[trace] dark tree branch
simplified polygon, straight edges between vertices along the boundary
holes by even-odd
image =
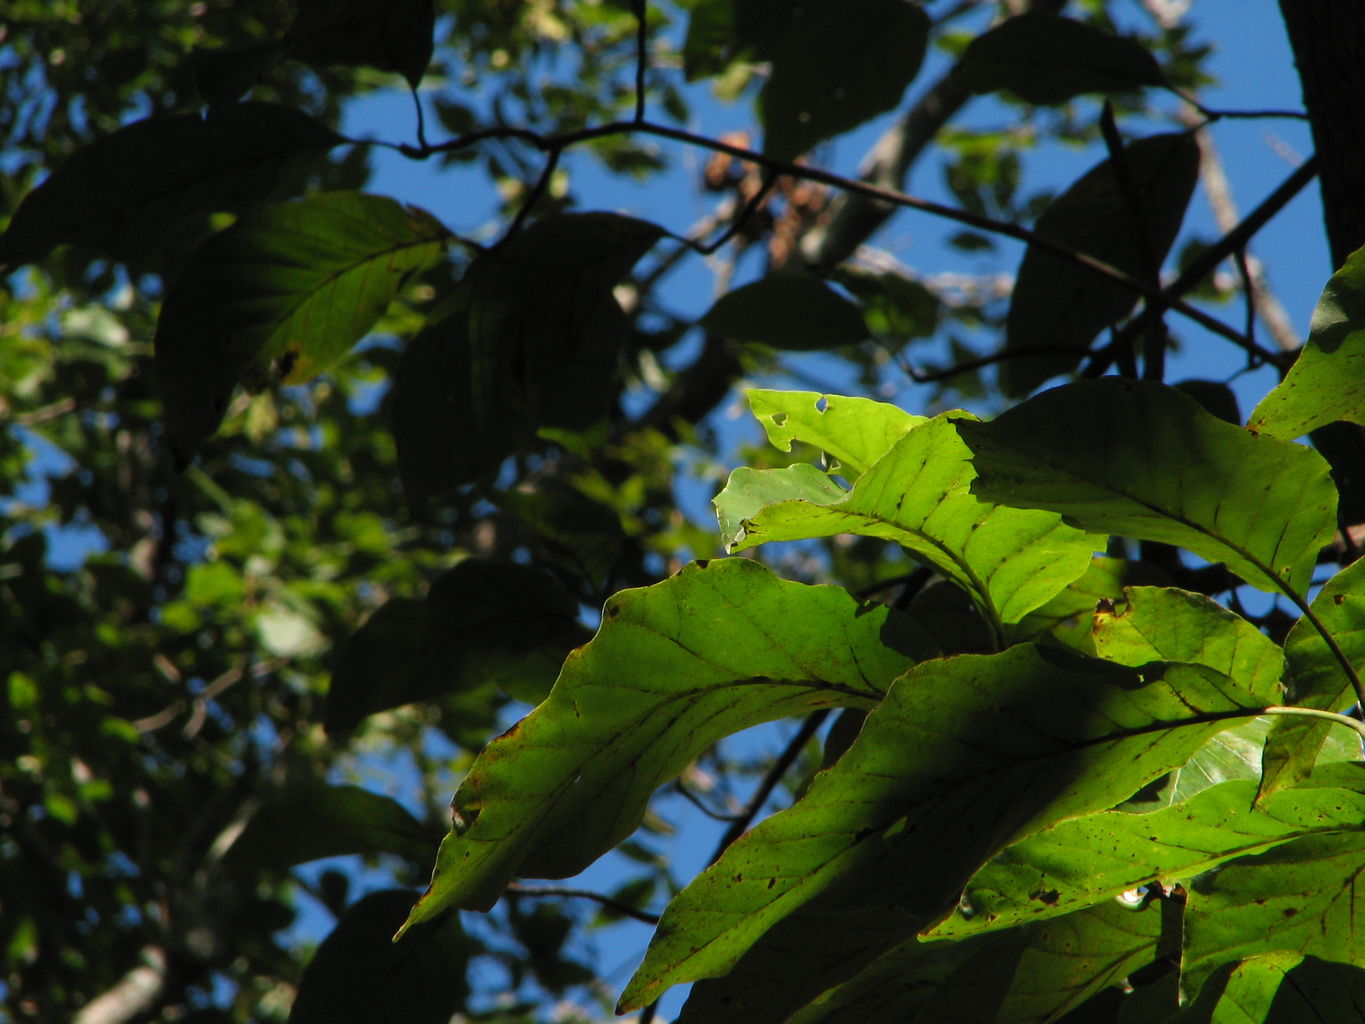
[[[646,924],[654,925],[658,923],[660,916],[639,909],[612,897],[588,890],[551,886],[529,886],[515,883],[507,885],[507,893],[519,896],[547,898],[551,897],[588,899],[620,914]]]

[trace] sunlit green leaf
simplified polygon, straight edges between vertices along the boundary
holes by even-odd
[[[1122,607],[1097,610],[1093,627],[1095,652],[1099,657],[1135,668],[1152,661],[1183,662],[1203,665],[1237,680],[1241,686],[1270,705],[1278,702],[1285,657],[1279,646],[1248,621],[1204,595],[1172,588],[1132,587],[1125,590]]]
[[[1169,1024],[1300,1024],[1307,1021],[1331,1022],[1356,1020],[1365,1015],[1365,970],[1359,966],[1283,951],[1254,956],[1217,970],[1204,985],[1197,1000],[1171,1019]]]
[[[926,421],[924,417],[910,414],[896,406],[863,398],[821,394],[810,392],[750,389],[745,392],[754,416],[763,427],[771,444],[783,451],[790,452],[794,441],[804,442],[821,449],[833,458],[832,468],[851,480],[862,474],[911,428]]]
[[[1344,829],[1358,831],[1365,827],[1365,780],[1359,764],[1324,766],[1310,788],[1280,791],[1254,805],[1257,783],[1251,779],[1227,782],[1204,790],[1185,801],[1144,815],[1112,810],[1061,822],[1006,849],[974,876],[966,887],[964,902],[971,915],[958,910],[928,933],[932,937],[959,938],[1071,912],[1154,881],[1189,883],[1194,877],[1225,862],[1310,836],[1332,836]]]
[[[0,241],[0,270],[41,259],[57,244],[76,243],[95,247],[118,259],[140,263],[159,250],[175,230],[192,217],[226,210],[243,211],[294,184],[302,171],[343,139],[297,109],[260,103],[244,103],[213,110],[207,115],[160,116],[136,121],[76,152],[22,201]]]
[[[1250,584],[1262,590],[1302,596],[1310,582],[1318,553],[1334,534],[1336,495],[1325,461],[1312,450],[1277,439],[1255,435],[1216,418],[1178,390],[1145,382],[1106,378],[1051,389],[986,424],[960,419],[958,429],[973,452],[978,475],[972,490],[984,499],[1022,507],[1054,510],[1081,528],[1176,544],[1212,561],[1221,561]]]
[[[1199,150],[1189,133],[1170,133],[1143,138],[1127,144],[1122,151],[1126,169],[1123,178],[1132,188],[1127,195],[1111,159],[1098,164],[1053,201],[1035,223],[1035,232],[1068,249],[1087,254],[1140,279],[1145,276],[1144,259],[1162,260],[1176,237],[1198,176]],[[1007,317],[1004,349],[1011,357],[1001,365],[1000,384],[1008,396],[1024,395],[1052,376],[1072,370],[1098,334],[1130,313],[1139,298],[1133,290],[1032,245],[1021,262]],[[1142,209],[1144,242],[1135,245],[1130,210],[1133,201]],[[1045,354],[1026,355],[1032,349],[1049,349]]]
[[[1157,906],[1129,910],[1112,901],[1017,929],[984,946],[939,985],[925,1003],[919,1019],[950,1024],[981,1024],[984,1020],[1003,1024],[1047,1024],[1156,958],[1156,946],[1162,932],[1162,916]]]
[[[861,605],[842,589],[786,583],[749,559],[726,559],[692,565],[673,578],[649,588],[622,592],[608,601],[597,637],[570,655],[550,697],[520,724],[490,744],[470,770],[454,801],[455,827],[442,844],[431,889],[414,911],[412,921],[426,920],[450,906],[486,908],[494,902],[511,876],[564,877],[578,872],[636,828],[652,791],[718,738],[759,722],[829,706],[872,707],[895,676],[933,647],[905,618],[883,606]]]
[[[1365,425],[1365,248],[1354,253],[1329,281],[1313,313],[1308,340],[1284,379],[1257,404],[1248,422],[1249,429],[1288,439],[1299,437],[1338,419]]]
[[[1096,555],[1084,575],[1069,584],[1058,595],[1024,617],[1009,632],[1013,639],[1031,639],[1046,631],[1069,645],[1093,654],[1091,631],[1097,607],[1102,600],[1116,601],[1122,599],[1124,587],[1161,584],[1169,581],[1159,569],[1141,562]]]
[[[1189,892],[1184,920],[1181,983],[1187,996],[1194,997],[1212,970],[1229,960],[1281,951],[1297,952],[1352,964],[1365,963],[1365,904],[1354,897],[1365,873],[1365,835],[1360,830],[1361,808],[1356,805],[1346,831],[1308,836],[1259,854],[1242,858],[1196,880]],[[1301,792],[1291,789],[1274,795],[1273,800]]]
[[[698,323],[708,331],[740,341],[763,343],[777,348],[797,350],[830,348],[858,343],[868,337],[868,331],[858,308],[814,277],[782,273],[770,275],[727,293],[717,301]]]
[[[357,193],[331,193],[262,208],[201,244],[166,296],[155,336],[157,370],[173,444],[182,457],[189,457],[218,426],[236,385],[251,371],[263,375],[273,372],[288,382],[304,380],[335,362],[362,338],[413,274],[436,260],[452,236],[431,214],[384,197]]]
[[[728,527],[723,538],[732,550],[743,550],[761,543],[852,533],[895,541],[962,587],[972,597],[996,632],[1051,598],[1086,571],[1098,541],[1066,524],[1055,514],[1011,508],[983,501],[972,493],[974,474],[971,457],[947,413],[910,430],[861,476],[842,500],[813,502],[810,493],[792,488],[780,502],[779,481],[804,482],[807,476],[789,473],[784,478],[738,471],[715,501],[723,525]],[[765,486],[755,493],[751,486],[761,480]]]
[[[764,821],[734,845],[669,904],[644,963],[622,997],[622,1009],[643,1004],[674,983],[723,975],[774,926],[813,901],[814,921],[824,929],[832,902],[847,911],[887,907],[900,917],[900,939],[869,933],[839,959],[840,969],[851,973],[951,908],[972,870],[1004,845],[1064,818],[1110,806],[1185,759],[1224,725],[1255,713],[1256,698],[1225,677],[1195,666],[1149,666],[1144,676],[1111,663],[1026,644],[992,656],[966,655],[921,663],[899,679],[869,717],[855,743],[833,768],[819,775],[797,805]],[[803,932],[798,917],[778,940],[785,952]]]
[[[1136,40],[1113,36],[1092,26],[1065,17],[1041,13],[1026,13],[1007,19],[976,38],[968,46],[954,72],[975,93],[1009,90],[1027,102],[1042,105],[1058,105],[1084,93],[1119,93],[1162,84],[1163,76],[1152,52]]]
[[[1298,620],[1287,635],[1284,646],[1289,672],[1287,701],[1296,705],[1337,712],[1355,703],[1356,692],[1342,663],[1343,657],[1358,675],[1365,663],[1365,561],[1357,561],[1328,581],[1310,606],[1314,617],[1331,638],[1331,644],[1307,615]],[[1308,774],[1331,725],[1327,722],[1305,718],[1279,720],[1273,725],[1265,751],[1265,791],[1291,785]]]

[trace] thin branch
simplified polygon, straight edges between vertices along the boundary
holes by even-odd
[[[764,203],[778,180],[779,175],[769,170],[765,175],[759,188],[736,214],[727,229],[714,241],[706,243],[684,239],[690,248],[702,255],[711,255],[727,243],[737,234]]]
[[[657,925],[660,916],[639,909],[612,897],[588,890],[551,886],[529,886],[515,883],[507,885],[507,892],[520,896],[535,897],[555,897],[588,899],[620,914],[649,925]]]
[[[742,816],[738,814],[730,814],[718,812],[707,806],[698,795],[694,793],[679,780],[675,780],[672,788],[680,795],[707,817],[713,820],[727,823],[736,821]]]
[[[438,153],[458,151],[487,138],[518,138],[548,152],[559,151],[581,142],[638,131],[730,155],[737,159],[752,162],[780,175],[819,182],[841,190],[918,211],[1026,243],[1120,284],[1164,308],[1168,308],[1245,348],[1245,339],[1239,332],[1171,293],[1139,280],[1112,265],[1013,222],[1000,220],[849,178],[809,165],[775,159],[743,147],[684,130],[651,122],[616,122],[547,137],[520,127],[491,129],[420,150],[405,146],[400,150],[419,160]]]
[[[634,120],[636,124],[645,122],[646,109],[645,88],[645,76],[647,57],[647,0],[632,0],[632,7],[636,18],[637,26],[636,44],[637,50],[635,73],[635,97]]]
[[[547,192],[561,156],[562,149],[555,148],[548,151],[546,162],[536,182],[529,191],[524,202],[504,236],[500,244],[506,243],[518,233],[541,197]]]
[[[410,91],[414,104],[416,116],[416,134],[419,146],[425,149],[428,145],[425,128],[425,117],[419,94],[416,86],[411,86]]]
[[[957,363],[945,369],[924,373],[917,371],[906,362],[898,360],[901,370],[916,383],[933,383],[949,379],[958,375],[1017,358],[1032,358],[1042,355],[1064,355],[1070,357],[1083,358],[1096,355],[1091,351],[1078,351],[1074,348],[1063,346],[1044,346],[1022,349],[1009,349]]]
[[[1272,706],[1264,709],[1264,713],[1272,715],[1278,715],[1312,717],[1343,725],[1353,730],[1365,742],[1365,722],[1351,716],[1328,711],[1295,706]]]

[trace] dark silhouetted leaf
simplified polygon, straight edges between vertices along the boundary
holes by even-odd
[[[541,427],[582,430],[604,419],[616,394],[620,351],[629,330],[611,290],[663,233],[658,226],[612,213],[563,214],[537,221],[506,244],[481,255],[469,268],[450,314],[410,342],[394,385],[395,432],[404,487],[413,505],[494,470],[505,457],[526,447]]]
[[[1120,93],[1163,84],[1163,77],[1153,53],[1137,41],[1111,35],[1094,27],[1062,16],[1039,13],[1027,13],[1009,18],[971,41],[954,71],[973,93],[1008,90],[1031,104],[1058,105],[1084,93]]]
[[[978,476],[972,490],[983,498],[1019,507],[1050,509],[1082,528],[1179,545],[1211,561],[1221,561],[1250,584],[1265,591],[1303,595],[1311,580],[1318,553],[1334,533],[1336,493],[1324,460],[1312,450],[1274,438],[1258,436],[1216,418],[1179,390],[1152,383],[1105,378],[1056,388],[1030,400],[988,423],[960,420],[957,427],[972,453]]]
[[[280,870],[320,858],[349,854],[395,853],[420,859],[429,853],[431,837],[416,819],[393,799],[353,785],[328,786],[319,784],[281,797],[265,804],[253,815],[226,855],[227,863],[237,868],[249,870],[269,869]]]
[[[360,193],[331,193],[261,208],[200,245],[166,297],[156,332],[156,362],[172,445],[186,459],[217,429],[235,387],[249,372],[264,378],[273,372],[288,383],[307,379],[347,353],[366,333],[413,274],[436,260],[452,236],[431,214],[388,198]]]
[[[1051,377],[1073,369],[1098,333],[1122,318],[1136,305],[1137,293],[1090,270],[1032,246],[1026,252],[1018,274],[1006,323],[1005,351],[1015,354],[1038,348],[1074,350],[1075,356],[1055,352],[1011,358],[1001,365],[1001,385],[1008,396],[1023,395]],[[1072,250],[1085,253],[1138,278],[1144,274],[1143,247],[1134,244],[1127,204],[1111,161],[1107,159],[1088,172],[1051,203],[1035,224],[1035,232]],[[1198,176],[1199,150],[1191,135],[1173,132],[1137,140],[1124,146],[1123,155],[1136,203],[1140,206],[1150,258],[1161,261],[1173,243]]]
[[[401,73],[415,90],[431,61],[435,13],[433,0],[299,0],[295,19],[285,39],[292,57],[306,62],[324,65],[365,65]]]
[[[1313,313],[1308,340],[1288,374],[1255,408],[1248,423],[1249,429],[1288,439],[1296,438],[1338,419],[1365,425],[1365,248],[1352,254],[1342,268],[1329,280]]]
[[[785,7],[766,46],[760,48],[760,55],[772,61],[772,75],[759,97],[760,115],[765,128],[764,152],[779,159],[793,160],[819,142],[850,129],[883,112],[893,109],[920,68],[928,37],[929,19],[921,8],[898,0],[864,0],[853,13],[838,5],[806,0]]]
[[[369,894],[349,908],[303,972],[288,1024],[374,1024],[390,1020],[407,1024],[445,1024],[463,1005],[468,989],[465,973],[470,948],[454,914],[398,945],[390,939],[401,923],[414,895],[409,890],[387,890]]]
[[[207,116],[187,115],[157,117],[134,122],[76,152],[21,202],[0,242],[0,269],[39,260],[60,243],[76,243],[95,247],[122,261],[140,262],[154,252],[188,219],[223,210],[242,211],[261,201],[275,197],[330,148],[343,141],[341,137],[296,109],[250,102],[212,111]]]
[[[720,298],[698,323],[708,331],[740,341],[756,342],[790,350],[822,349],[854,344],[866,339],[870,335],[857,307],[815,278],[803,275],[771,274],[761,279],[729,292]]]
[[[671,579],[651,587],[619,593],[607,603],[597,637],[571,654],[549,698],[518,725],[491,743],[471,768],[454,801],[455,825],[441,847],[431,887],[411,918],[422,921],[450,906],[487,909],[512,876],[567,877],[581,870],[636,828],[652,791],[717,739],[754,724],[827,706],[873,707],[893,678],[919,657],[932,656],[933,646],[904,616],[883,606],[862,605],[840,588],[806,586],[781,580],[749,559],[726,559],[691,565]]]
[[[424,601],[395,598],[386,603],[345,643],[338,656],[329,692],[325,725],[330,734],[346,733],[369,714],[415,701],[435,700],[447,694],[493,685],[519,700],[534,704],[546,695],[567,652],[590,637],[579,621],[575,598],[539,568],[467,558],[436,580]]]

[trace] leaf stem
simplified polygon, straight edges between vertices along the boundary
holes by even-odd
[[[1271,706],[1264,709],[1264,714],[1311,717],[1321,719],[1348,727],[1358,734],[1365,743],[1365,722],[1347,715],[1316,709],[1294,706]]]

